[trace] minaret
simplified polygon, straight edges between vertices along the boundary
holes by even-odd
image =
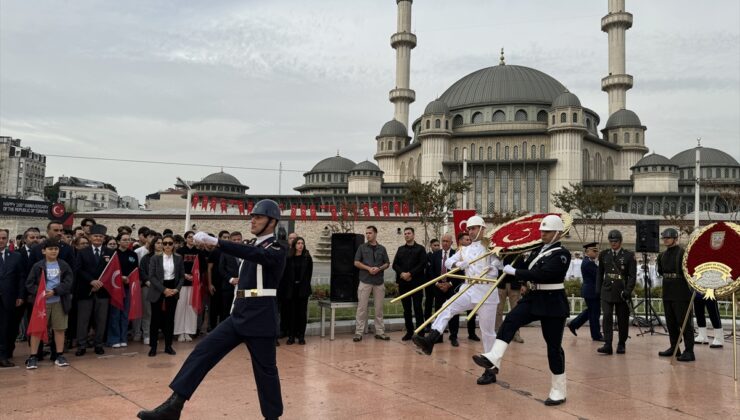
[[[396,87],[389,92],[389,99],[395,106],[394,119],[402,123],[405,127],[409,128],[409,106],[415,99],[415,92],[409,88],[410,74],[410,59],[411,51],[416,45],[416,37],[411,31],[411,12],[412,0],[397,0],[398,15],[397,20],[397,32],[391,36],[391,45],[396,51]]]
[[[625,12],[625,0],[608,0],[608,14],[601,19],[602,31],[607,32],[609,47],[608,66],[609,74],[602,79],[602,90],[608,93],[609,99],[609,116],[621,109],[626,109],[626,91],[633,87],[633,76],[626,74],[625,55],[625,40],[626,30],[632,26],[633,18],[632,14]]]

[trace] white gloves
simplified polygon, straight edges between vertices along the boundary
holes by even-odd
[[[469,267],[469,263],[465,261],[460,261],[456,263],[456,267],[457,267],[463,270],[467,269]]]
[[[218,243],[218,239],[210,236],[205,232],[200,231],[196,233],[195,234],[193,238],[195,243],[198,244],[213,245],[217,245]]]
[[[507,265],[503,268],[503,272],[509,275],[515,275],[516,271],[516,269],[511,265]]]

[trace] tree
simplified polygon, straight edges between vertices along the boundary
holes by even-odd
[[[49,201],[53,203],[57,203],[59,196],[60,185],[58,181],[52,185],[44,187],[44,197]]]
[[[564,211],[570,213],[575,212],[575,218],[582,220],[583,230],[582,234],[574,225],[572,228],[581,242],[596,241],[600,242],[603,236],[604,224],[604,214],[613,208],[617,200],[615,191],[612,189],[604,188],[584,189],[581,183],[570,183],[568,187],[563,187],[562,190],[553,194],[553,204]]]
[[[451,210],[455,207],[457,194],[462,194],[470,189],[470,183],[466,181],[451,182],[441,179],[434,181],[422,182],[417,179],[413,179],[407,183],[405,198],[413,207],[420,217],[420,221],[424,228],[424,244],[428,243],[430,227],[435,237],[439,236],[446,218],[451,215]]]
[[[732,221],[737,222],[740,217],[740,183],[719,182],[715,180],[705,180],[702,183],[705,190],[714,191],[718,194],[717,202],[724,205],[731,216]]]

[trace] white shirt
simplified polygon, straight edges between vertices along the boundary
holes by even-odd
[[[137,254],[138,258],[138,259],[140,262],[142,258],[149,253],[149,251],[146,246],[142,246],[133,251]]]
[[[267,239],[274,236],[273,232],[269,234],[267,234],[257,237],[254,246],[258,245]]]
[[[174,271],[174,260],[173,255],[162,254],[163,256],[164,279],[165,280],[172,280],[175,278]]]
[[[485,278],[494,279],[498,277],[499,269],[504,268],[501,262],[494,254],[475,262],[465,269],[465,275],[472,277],[480,277],[485,269],[490,268],[485,274]],[[462,247],[455,254],[447,259],[445,265],[449,270],[453,268],[458,261],[465,261],[469,262],[485,253],[489,252],[479,241],[475,241],[470,246]],[[480,302],[491,287],[489,284],[475,284],[466,293],[470,294],[472,302]],[[492,293],[488,299],[489,303],[499,303],[498,293]]]

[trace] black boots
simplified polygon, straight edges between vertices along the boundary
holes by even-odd
[[[496,375],[493,369],[490,369],[486,368],[484,372],[477,380],[477,384],[480,385],[484,385],[491,384],[496,382]]]
[[[415,345],[427,355],[431,355],[434,346],[437,341],[441,336],[440,333],[433,329],[429,333],[424,336],[414,335],[412,339]]]
[[[681,355],[677,357],[677,360],[682,362],[686,362],[695,361],[695,356],[692,350],[685,350]]]
[[[659,356],[664,357],[671,357],[673,354],[674,349],[673,347],[669,347],[669,348],[665,350],[658,353]],[[676,354],[676,357],[678,357],[682,354],[680,350],[678,350]]]
[[[597,349],[597,352],[600,353],[608,355],[612,355],[613,354],[612,345],[611,343],[605,343],[603,346]]]
[[[186,400],[174,392],[164,403],[150,411],[140,411],[137,415],[137,417],[143,420],[179,420],[182,409]]]

